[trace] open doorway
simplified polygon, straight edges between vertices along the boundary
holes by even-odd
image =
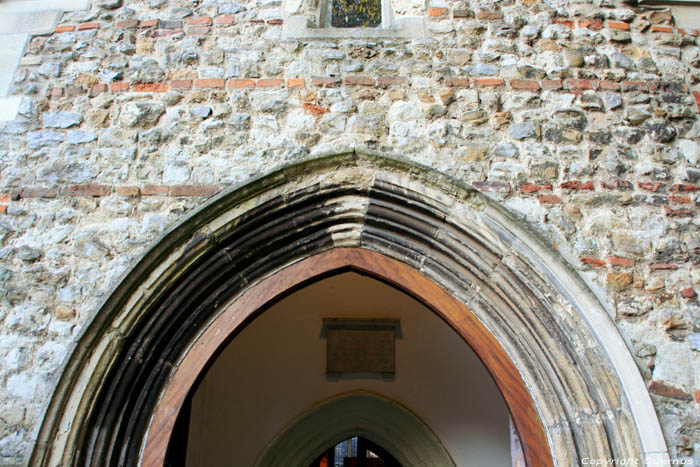
[[[377,280],[351,271],[319,281],[292,294],[265,311],[246,327],[217,358],[193,395],[187,433],[186,465],[268,465],[268,461],[261,461],[278,438],[297,423],[300,417],[315,405],[344,394],[365,391],[387,400],[389,405],[402,406],[424,425],[434,441],[448,455],[436,465],[481,466],[511,466],[511,442],[508,411],[499,391],[485,367],[465,341],[433,312],[409,296]],[[363,319],[389,319],[401,322],[401,338],[396,340],[396,375],[390,379],[378,377],[329,378],[326,373],[326,341],[321,336],[322,322],[326,318]],[[416,465],[410,458],[421,454],[403,452],[399,439],[406,438],[401,426],[385,427],[386,434],[372,423],[329,441],[314,448],[302,465],[321,465],[324,455],[341,441],[356,439],[355,455],[360,441],[372,443],[367,449],[388,465]],[[346,408],[330,417],[340,422],[360,409]],[[319,431],[327,433],[333,428],[314,421]],[[374,465],[371,455],[364,454],[365,465]],[[348,456],[348,466],[364,456]],[[308,435],[323,440],[323,433]],[[315,440],[299,440],[299,446]]]
[[[311,467],[401,467],[400,463],[387,451],[380,446],[365,438],[358,436],[354,436],[332,446],[308,466]]]

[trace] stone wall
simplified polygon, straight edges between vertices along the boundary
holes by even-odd
[[[393,2],[395,15],[424,16],[428,39],[361,38],[281,41],[284,11],[278,0],[243,3],[185,0],[97,0],[91,10],[66,13],[53,34],[33,37],[20,64],[11,93],[25,95],[17,119],[0,124],[0,413],[0,465],[25,464],[51,393],[73,344],[121,276],[164,231],[213,194],[280,165],[341,148],[360,147],[401,156],[449,174],[497,200],[555,248],[587,282],[616,321],[649,387],[673,458],[700,464],[700,313],[696,291],[700,284],[700,240],[698,236],[700,64],[699,31],[676,28],[667,10],[645,8],[610,0],[484,0],[425,4],[417,1]]]

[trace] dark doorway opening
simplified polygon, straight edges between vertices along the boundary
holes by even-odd
[[[380,446],[365,438],[355,436],[343,441],[331,447],[316,459],[309,467],[401,467],[401,465],[393,456]]]

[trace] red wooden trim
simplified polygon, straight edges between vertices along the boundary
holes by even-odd
[[[547,438],[533,401],[517,369],[496,339],[467,307],[434,282],[410,266],[375,252],[357,248],[341,248],[331,250],[300,261],[263,280],[248,290],[225,310],[204,332],[191,348],[177,369],[156,409],[147,437],[143,458],[143,466],[162,466],[175,421],[185,398],[202,370],[217,351],[248,317],[305,282],[338,270],[350,268],[378,278],[399,288],[417,299],[436,312],[458,332],[476,352],[489,370],[504,397],[521,440],[527,465],[531,467],[551,467],[553,463]]]

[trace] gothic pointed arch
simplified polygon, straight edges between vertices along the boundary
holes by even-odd
[[[623,341],[605,310],[573,270],[524,226],[495,203],[451,178],[407,161],[359,151],[344,151],[293,164],[234,188],[207,203],[166,234],[131,270],[100,310],[73,352],[47,411],[32,458],[31,465],[157,465],[163,458],[171,428],[183,399],[221,347],[271,303],[304,284],[340,270],[358,269],[399,287],[442,316],[470,343],[492,374],[509,407],[529,465],[577,465],[584,459],[630,458],[648,461],[667,458],[667,450],[647,390]]]
[[[308,465],[327,448],[353,436],[361,436],[383,447],[405,467],[431,466],[436,467],[455,467],[454,462],[435,434],[413,413],[396,402],[368,392],[356,392],[342,395],[315,405],[302,414],[272,440],[257,460],[254,467],[284,467],[290,465]]]

